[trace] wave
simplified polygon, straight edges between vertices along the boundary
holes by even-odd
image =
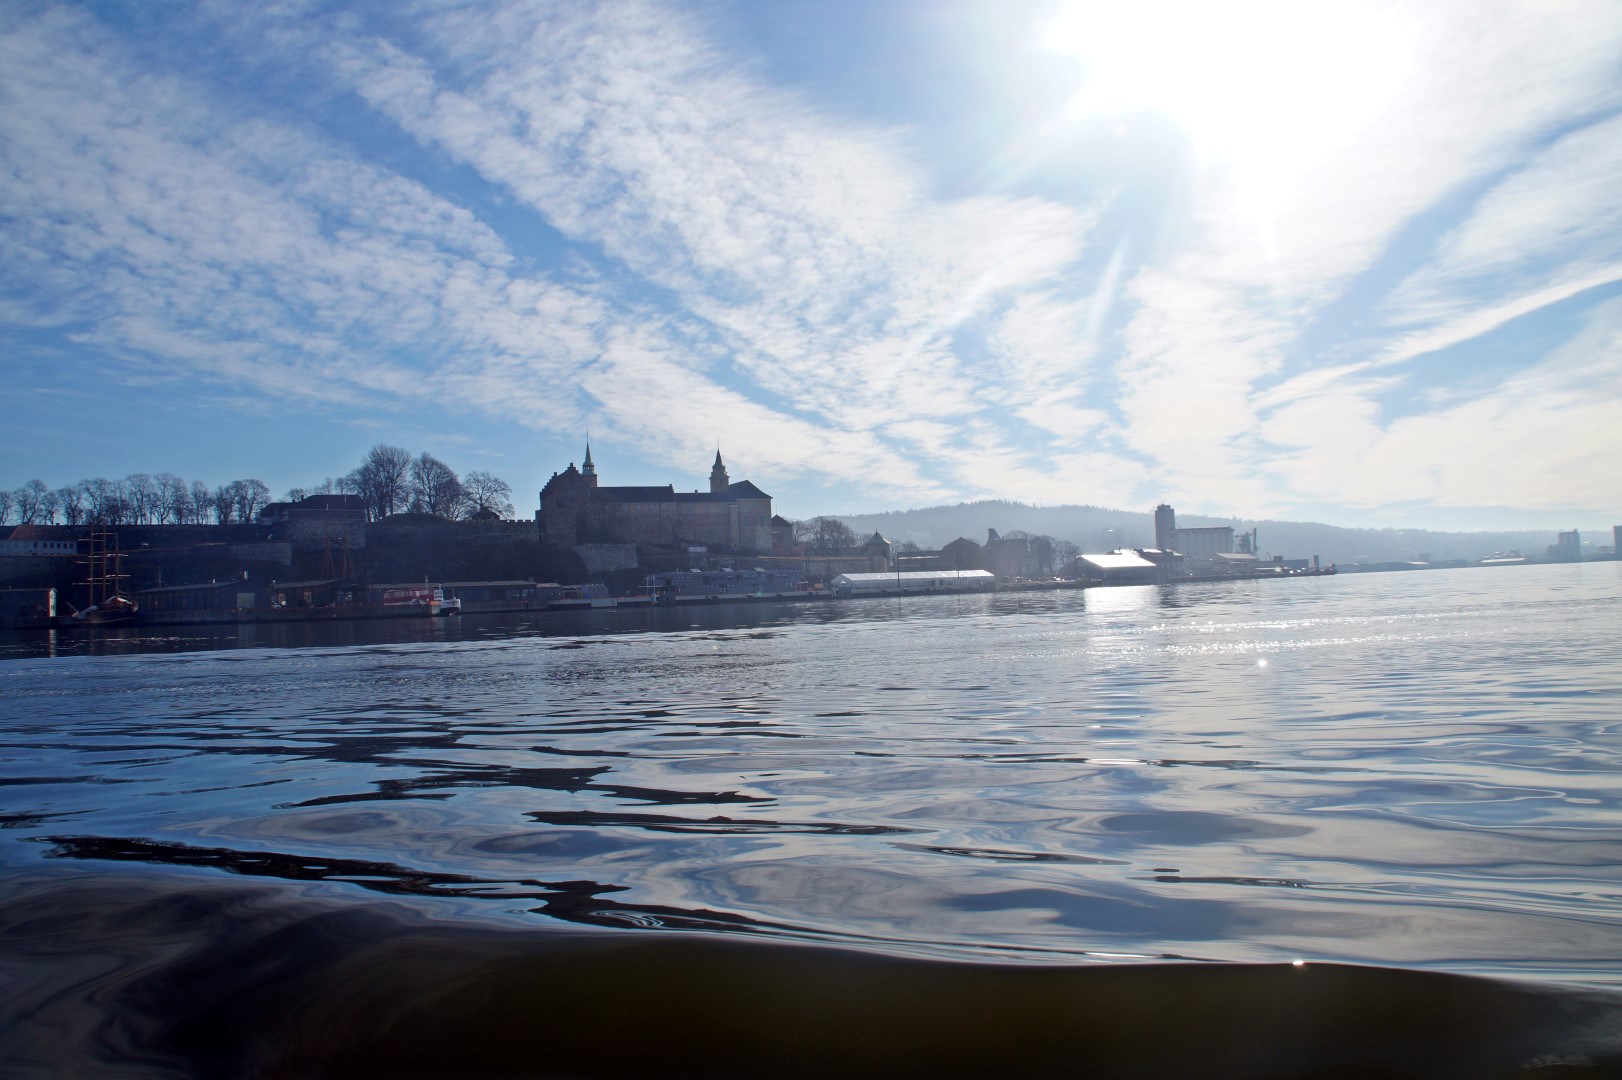
[[[1048,1075],[1122,1077],[1622,1077],[1622,993],[1424,971],[1342,965],[1144,963],[1080,965],[937,960],[705,932],[519,930],[432,915],[406,899],[338,899],[315,884],[217,882],[200,871],[172,868],[163,873],[50,872],[21,875],[0,888],[0,1010],[13,1020],[0,1028],[0,1053],[7,1075],[233,1077],[464,1076],[483,1077]]]

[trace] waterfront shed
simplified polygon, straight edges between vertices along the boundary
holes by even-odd
[[[1154,584],[1160,580],[1161,572],[1154,562],[1133,553],[1116,551],[1110,553],[1084,554],[1078,558],[1081,576],[1108,586]]]

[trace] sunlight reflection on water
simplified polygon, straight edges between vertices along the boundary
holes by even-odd
[[[556,919],[599,926],[678,925],[932,954],[1184,956],[1234,960],[1338,959],[1622,982],[1614,866],[1622,862],[1622,815],[1615,780],[1622,745],[1618,578],[1609,565],[906,600],[643,612],[545,622],[470,618],[430,639],[321,643],[300,630],[297,647],[20,659],[0,665],[5,687],[2,864],[15,873],[47,856],[168,868],[216,868],[454,906],[459,915],[517,923]]]

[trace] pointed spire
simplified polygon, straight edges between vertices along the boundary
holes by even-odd
[[[586,449],[582,471],[584,475],[595,475],[595,470],[591,455],[589,440],[586,445]]]
[[[710,479],[710,487],[712,495],[725,496],[729,490],[729,478],[718,448]]]

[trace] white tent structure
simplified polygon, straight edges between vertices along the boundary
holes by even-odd
[[[971,591],[983,591],[996,588],[996,576],[986,570],[938,570],[934,571],[912,571],[841,574],[829,581],[829,590],[841,597]]]

